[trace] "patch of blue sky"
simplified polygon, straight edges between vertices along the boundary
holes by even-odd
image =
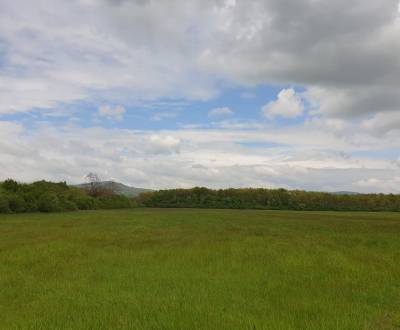
[[[74,122],[76,125],[84,128],[93,126],[92,122],[93,106],[86,102],[75,102],[77,103],[59,104],[52,108],[34,108],[27,112],[20,112],[0,115],[0,120],[16,122],[24,126],[26,130],[31,130],[35,129],[39,126],[46,124],[53,126],[62,126]]]
[[[261,110],[264,105],[269,102],[275,100],[277,95],[283,87],[261,85],[253,88],[233,88],[225,89],[217,98],[206,101],[192,102],[179,109],[163,110],[152,110],[156,113],[166,114],[158,123],[151,122],[154,118],[154,114],[149,116],[150,121],[148,124],[153,127],[158,126],[173,128],[192,125],[198,125],[202,127],[213,127],[214,122],[230,120],[237,122],[266,122]],[[294,119],[277,118],[273,120],[279,125],[295,125],[305,120],[306,114],[302,116]],[[233,114],[209,116],[209,112],[216,108],[223,108],[225,107],[229,108]],[[169,110],[172,116],[167,116]]]
[[[296,118],[287,118],[277,117],[273,119],[266,119],[262,113],[262,107],[269,102],[276,100],[277,94],[286,86],[278,86],[260,85],[252,88],[234,87],[224,89],[216,98],[205,101],[190,101],[182,99],[161,99],[153,101],[145,101],[134,104],[125,104],[115,101],[109,102],[105,99],[100,99],[93,101],[81,101],[68,104],[60,104],[51,109],[33,109],[29,112],[1,116],[1,120],[8,120],[22,123],[27,128],[33,128],[43,123],[48,123],[55,126],[70,124],[85,128],[94,127],[146,130],[175,130],[184,127],[194,126],[214,128],[219,127],[218,122],[231,121],[236,124],[243,123],[256,123],[281,127],[301,124],[307,117],[307,112]],[[125,112],[120,119],[109,116],[101,116],[98,109],[102,106],[124,106]],[[210,116],[209,113],[212,109],[228,107],[233,114]],[[296,88],[297,92],[302,93],[301,88]]]

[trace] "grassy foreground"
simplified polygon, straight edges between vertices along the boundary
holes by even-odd
[[[291,329],[400,329],[400,213],[352,213],[169,209],[134,209],[113,211],[93,211],[58,214],[36,214],[0,215],[0,329]]]

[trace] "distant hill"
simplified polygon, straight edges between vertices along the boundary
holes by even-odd
[[[335,192],[331,192],[331,194],[338,195],[359,195],[361,194],[357,192],[347,191],[339,191]]]
[[[98,183],[99,185],[108,189],[112,190],[115,194],[122,195],[129,197],[135,197],[144,192],[148,192],[153,190],[150,189],[140,188],[128,186],[118,182],[110,181],[103,181]],[[74,185],[75,187],[82,188],[82,189],[90,187],[90,183],[84,183],[82,184]]]

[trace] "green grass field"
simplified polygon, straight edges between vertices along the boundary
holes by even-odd
[[[0,215],[0,329],[310,329],[400,329],[400,214],[388,213],[352,213],[169,209],[135,209],[112,211],[96,211],[50,214]]]

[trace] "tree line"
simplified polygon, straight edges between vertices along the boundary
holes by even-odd
[[[143,207],[174,208],[214,208],[237,209],[302,210],[337,211],[400,211],[400,195],[388,194],[369,194],[347,195],[333,194],[321,192],[311,192],[296,190],[252,188],[238,189],[224,189],[216,190],[200,187],[189,189],[178,189],[162,190],[142,193],[138,197],[132,198],[116,194],[109,189],[98,184],[96,180],[92,180],[88,188],[83,189],[69,186],[64,182],[56,183],[44,181],[40,181],[29,184],[19,183],[10,179],[0,183],[0,213],[43,212],[58,212],[65,211]]]
[[[87,189],[81,189],[69,186],[65,182],[57,183],[44,181],[40,181],[29,184],[19,183],[11,179],[0,183],[0,213],[44,212],[56,212],[82,210],[128,208],[133,207],[137,204],[133,199],[123,196],[114,194],[113,192],[105,188],[100,187],[94,183]]]
[[[243,209],[297,210],[341,211],[400,211],[400,195],[388,194],[362,194],[348,195],[334,194],[322,192],[310,192],[298,190],[272,189],[255,188],[237,189],[225,189],[215,190],[199,187],[189,189],[179,189],[163,190],[143,193],[137,199],[138,204],[146,207],[175,208],[218,208]]]

